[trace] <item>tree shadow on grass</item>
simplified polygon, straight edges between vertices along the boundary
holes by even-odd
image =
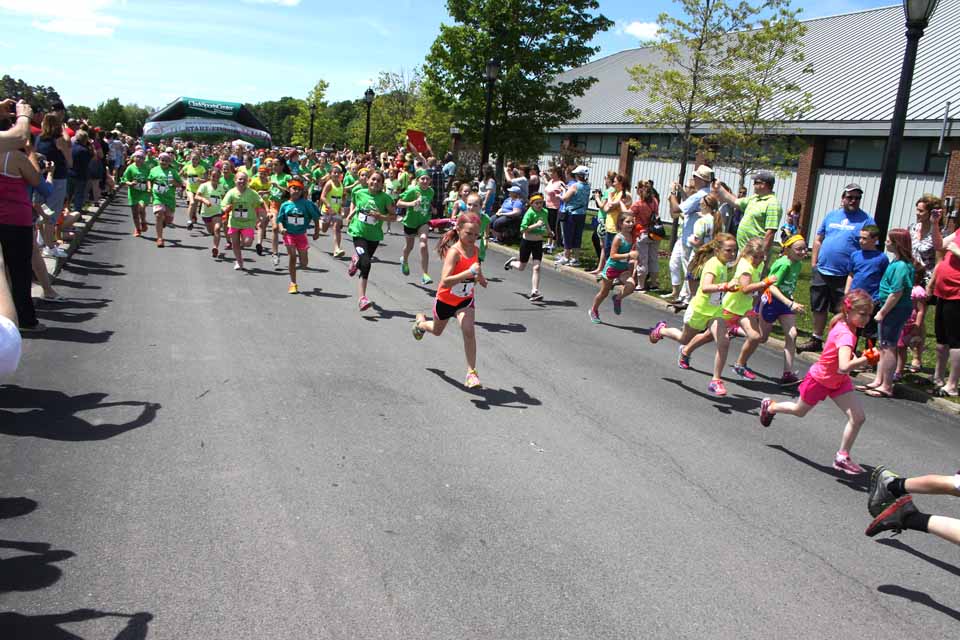
[[[781,445],[772,445],[768,444],[767,447],[779,451],[804,464],[822,473],[835,478],[838,483],[856,491],[864,493],[869,492],[869,479],[874,467],[868,465],[860,465],[865,469],[864,473],[856,476],[850,475],[835,469],[830,465],[826,465],[820,464],[792,451]]]
[[[897,585],[888,584],[879,586],[877,590],[882,593],[903,598],[916,603],[924,605],[940,613],[942,613],[960,622],[960,613],[956,610],[946,606],[935,600],[929,595],[925,593],[905,588]]]
[[[155,419],[160,404],[138,401],[102,402],[108,395],[103,393],[92,393],[73,396],[54,390],[31,389],[10,385],[0,387],[0,421],[0,433],[13,436],[23,436],[74,442],[104,440],[148,424]],[[111,409],[112,414],[115,407],[129,407],[139,411],[139,415],[124,423],[92,423],[75,414],[85,411],[95,411],[99,409]]]
[[[445,382],[452,386],[469,394],[479,397],[471,401],[477,409],[490,410],[493,406],[508,408],[525,409],[531,406],[539,406],[543,404],[540,400],[529,395],[522,387],[514,386],[513,390],[486,388],[482,387],[468,390],[463,384],[447,375],[445,371],[434,368],[427,368],[427,370],[441,378]]]

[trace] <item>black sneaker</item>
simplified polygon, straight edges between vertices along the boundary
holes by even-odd
[[[888,486],[891,481],[900,477],[880,464],[871,474],[868,496],[868,510],[871,516],[877,517],[884,509],[896,500],[895,496],[889,491]]]
[[[514,259],[515,258],[510,258],[505,261],[505,262],[503,266],[505,271],[508,271],[512,269],[512,263]]]
[[[883,531],[893,531],[898,534],[905,529],[904,522],[905,518],[911,514],[918,512],[913,503],[911,495],[907,494],[898,499],[882,511],[870,524],[865,531],[865,535],[872,537]]]
[[[820,352],[823,348],[823,343],[821,339],[812,337],[807,341],[796,345],[796,352]]]
[[[192,230],[194,227],[194,223],[191,219],[191,221],[189,221],[186,228],[188,229],[186,230]]]
[[[258,256],[262,256],[263,254],[263,248],[262,244],[258,243],[257,243],[255,247],[256,252]]]
[[[543,295],[538,291],[534,292],[532,292],[529,297],[530,302],[535,302],[542,301],[543,299]]]

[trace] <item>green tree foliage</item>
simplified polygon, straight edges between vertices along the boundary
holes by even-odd
[[[247,104],[247,108],[251,110],[272,135],[273,144],[279,146],[291,145],[294,134],[296,116],[300,114],[305,105],[303,100],[287,96],[275,101],[262,102],[255,105]]]
[[[467,142],[479,143],[482,138],[485,110],[485,65],[491,57],[501,61],[501,72],[496,84],[491,133],[491,148],[501,156],[519,159],[535,158],[546,146],[546,131],[576,118],[580,113],[570,102],[571,98],[583,95],[596,80],[590,77],[558,81],[557,76],[564,70],[584,64],[598,49],[589,44],[597,34],[610,28],[613,22],[597,12],[599,4],[593,0],[448,0],[447,9],[455,24],[441,26],[439,35],[432,45],[424,68],[427,94],[438,107],[449,112]]]
[[[127,131],[124,120],[126,115],[123,107],[118,98],[111,98],[106,101],[98,104],[92,115],[91,124],[107,131],[112,130],[118,121]]]
[[[310,105],[316,105],[314,120],[314,145],[322,146],[334,125],[333,120],[328,111],[325,95],[329,85],[325,80],[319,80],[308,94],[294,120],[294,131],[291,140],[292,145],[310,147]]]
[[[13,78],[8,75],[3,75],[0,79],[0,98],[6,98],[23,99],[36,109],[42,112],[50,110],[51,104],[61,98],[54,88],[39,85],[35,86],[27,84],[22,80]]]
[[[784,135],[788,129],[787,122],[800,120],[812,110],[811,93],[802,91],[795,77],[789,71],[804,63],[803,38],[807,28],[798,20],[799,10],[790,10],[789,0],[772,0],[767,4],[775,13],[760,20],[753,30],[739,32],[729,46],[716,82],[720,93],[719,132],[708,137],[716,151],[716,161],[737,167],[741,186],[745,185],[747,175],[758,169],[787,165],[797,160],[802,147],[798,138]],[[810,64],[802,67],[804,74],[814,73]]]
[[[82,105],[69,104],[71,105],[67,105],[67,118],[74,118],[82,120],[89,120],[92,118],[94,110],[92,108]]]

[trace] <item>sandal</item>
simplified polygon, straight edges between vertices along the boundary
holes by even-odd
[[[946,390],[945,386],[941,386],[937,388],[932,392],[933,396],[941,398],[955,398],[960,397],[960,390],[951,393]]]
[[[876,398],[893,398],[893,394],[883,391],[878,388],[871,388],[865,391],[865,395]]]
[[[856,385],[855,388],[856,391],[864,392],[875,389],[877,387],[866,384],[861,384],[863,385]]]

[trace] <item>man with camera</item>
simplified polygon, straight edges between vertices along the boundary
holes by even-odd
[[[688,242],[693,233],[700,208],[700,203],[703,197],[708,194],[710,185],[713,180],[713,170],[704,164],[695,169],[686,194],[682,191],[678,182],[673,183],[669,201],[670,212],[674,220],[680,219],[681,233],[674,244],[669,261],[672,289],[669,300],[684,306],[689,299],[690,293],[686,280],[687,266],[693,251]]]

